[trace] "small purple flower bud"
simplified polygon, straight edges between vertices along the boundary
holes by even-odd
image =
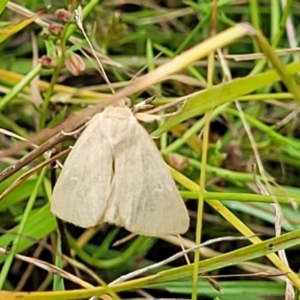
[[[65,64],[67,68],[71,73],[72,75],[77,76],[83,73],[85,69],[85,65],[83,59],[79,55],[72,52],[69,52],[66,59]]]
[[[61,25],[56,24],[52,23],[54,24],[50,24],[48,28],[49,32],[53,35],[56,36],[60,36],[61,33],[63,28]]]
[[[56,59],[53,58],[47,55],[42,55],[40,59],[39,60],[42,66],[42,67],[47,68],[51,68],[55,67],[57,63]]]
[[[63,9],[58,9],[55,13],[55,14],[60,22],[65,23],[69,22],[72,18],[72,13],[70,11]]]

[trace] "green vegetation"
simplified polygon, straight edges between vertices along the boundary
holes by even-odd
[[[300,203],[300,149],[298,107],[300,100],[299,75],[300,68],[298,43],[300,4],[297,0],[278,1],[235,1],[231,0],[175,1],[82,1],[82,13],[77,7],[79,1],[0,1],[0,272],[0,300],[23,299],[85,299],[97,295],[101,298],[125,299],[150,295],[156,298],[226,299],[284,299],[284,295],[291,294],[290,299],[300,299],[299,257],[300,223],[298,207]],[[136,112],[137,117],[155,140],[170,169],[189,210],[191,220],[188,232],[180,238],[174,236],[158,238],[131,235],[125,229],[105,224],[87,230],[65,223],[66,240],[61,230],[64,226],[50,212],[52,187],[60,170],[53,167],[55,159],[64,163],[69,148],[78,136],[78,129],[104,107],[126,97],[130,98],[131,106],[153,97],[150,107]],[[184,249],[192,248],[169,262],[169,258]]]

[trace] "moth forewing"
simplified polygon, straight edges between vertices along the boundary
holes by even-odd
[[[84,228],[95,226],[103,221],[107,204],[107,200],[111,187],[110,188],[112,173],[111,167],[112,161],[112,153],[109,144],[104,141],[104,137],[100,129],[102,125],[102,114],[96,114],[75,144],[71,152],[65,162],[64,167],[53,190],[51,205],[51,211],[61,219]]]
[[[153,236],[162,236],[170,234],[179,234],[187,231],[189,224],[188,214],[174,181],[162,158],[161,154],[145,129],[139,124],[128,107],[110,106],[94,118],[78,140],[67,160],[54,190],[52,202],[52,212],[62,219],[82,227],[89,227],[104,222],[112,223],[124,227],[130,231],[139,234]]]
[[[114,210],[118,210],[118,216],[124,224],[125,228],[132,232],[139,234],[153,236],[162,236],[170,234],[179,234],[187,231],[189,224],[189,219],[187,210],[180,195],[173,179],[159,151],[147,132],[137,121],[134,116],[130,114],[127,124],[128,129],[124,135],[122,142],[115,152],[115,173],[114,182],[112,186],[112,198],[111,203],[115,203]]]

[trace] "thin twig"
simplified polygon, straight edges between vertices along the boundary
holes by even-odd
[[[51,264],[41,260],[35,258],[29,257],[19,254],[14,254],[15,258],[19,259],[23,261],[34,265],[40,268],[45,270],[50,273],[58,275],[75,283],[85,288],[90,289],[88,288],[93,288],[94,286],[87,282],[86,282],[79,278]],[[6,249],[2,248],[0,248],[0,252],[1,254],[5,254],[6,253]]]
[[[239,237],[230,236],[226,237],[223,237],[212,239],[194,247],[185,250],[177,253],[174,255],[160,262],[151,265],[144,268],[139,269],[127,274],[120,277],[109,284],[109,286],[125,281],[140,275],[144,273],[157,268],[165,265],[189,253],[193,251],[201,248],[215,243],[228,241],[245,240],[253,237],[254,236],[244,237]]]

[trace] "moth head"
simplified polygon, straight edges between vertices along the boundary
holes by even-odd
[[[112,106],[116,107],[120,107],[129,106],[130,108],[131,102],[130,98],[124,98],[120,100],[115,102],[115,103],[112,104]]]

